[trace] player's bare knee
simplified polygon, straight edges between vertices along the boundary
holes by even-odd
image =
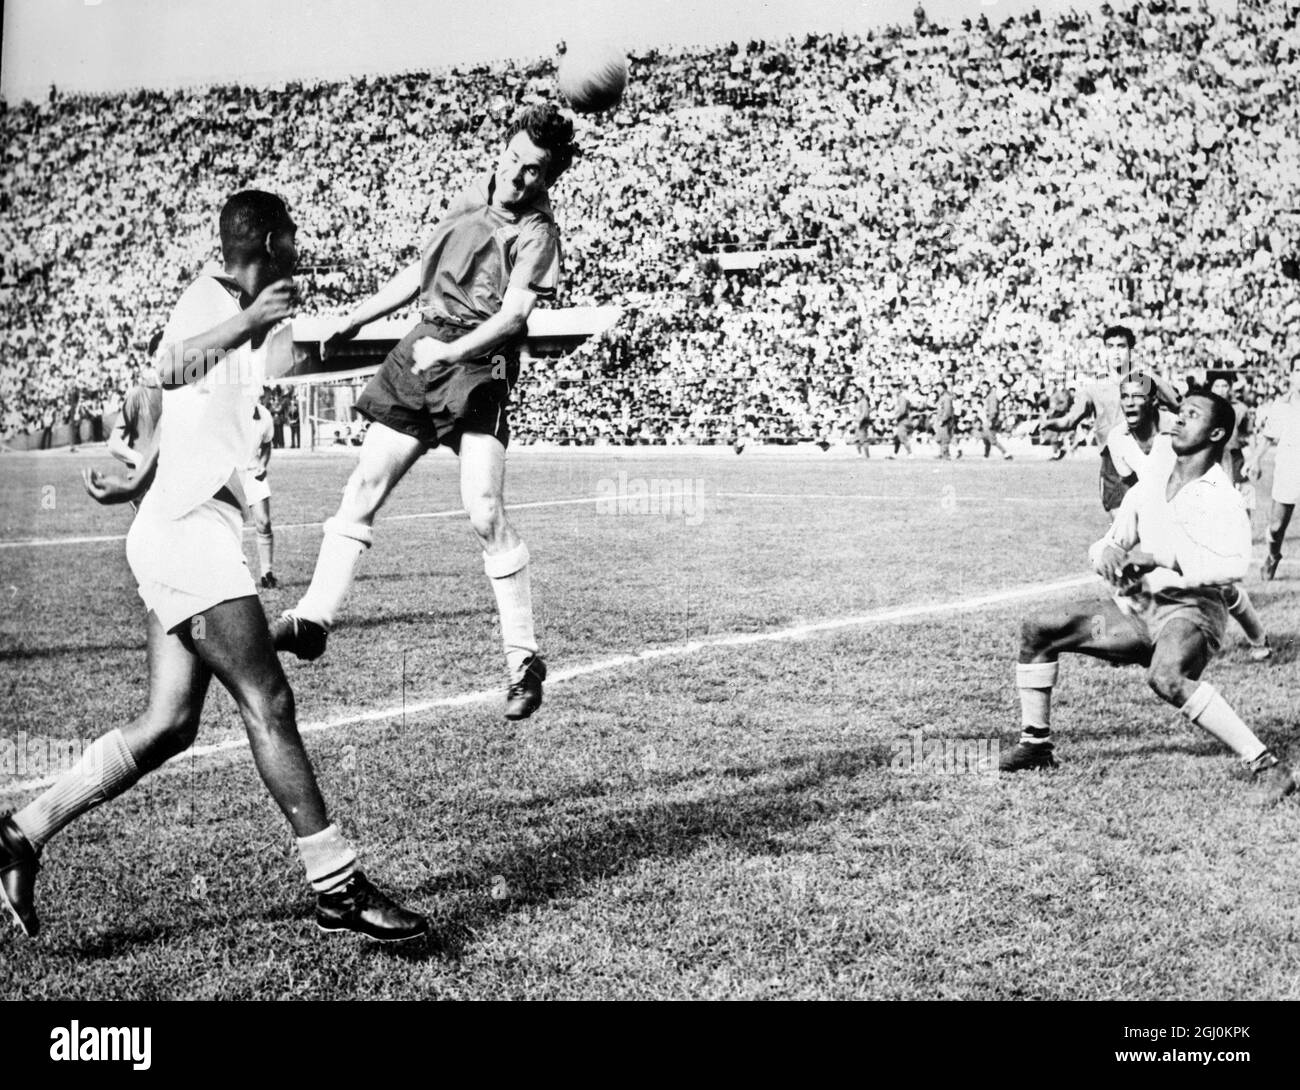
[[[286,680],[282,678],[262,689],[251,699],[246,701],[242,709],[247,727],[250,731],[264,731],[272,736],[296,730],[295,705],[292,691]]]
[[[466,498],[465,509],[474,532],[485,541],[494,541],[504,529],[505,517],[504,507],[499,498],[488,495]]]
[[[1160,697],[1167,702],[1180,706],[1186,702],[1190,695],[1190,691],[1195,688],[1195,683],[1178,668],[1171,664],[1155,662],[1149,667],[1147,678],[1150,688]]]
[[[364,465],[358,465],[349,478],[344,490],[342,501],[338,513],[345,521],[370,523],[388,493],[388,482],[385,475],[369,470]]]
[[[1038,617],[1029,617],[1022,620],[1020,649],[1022,662],[1032,661],[1034,657],[1052,649],[1055,633],[1055,626]]]

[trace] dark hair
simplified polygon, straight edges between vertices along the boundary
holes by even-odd
[[[526,132],[532,142],[550,153],[546,179],[548,185],[554,183],[571,164],[579,149],[573,141],[573,121],[562,114],[554,104],[548,103],[529,106],[521,110],[511,122],[506,137],[507,142],[520,132]]]
[[[1104,342],[1116,337],[1124,338],[1127,346],[1130,350],[1135,346],[1136,340],[1134,333],[1129,327],[1117,324],[1107,327],[1101,336]]]
[[[228,262],[248,259],[261,251],[266,236],[291,224],[287,208],[280,197],[264,191],[250,190],[235,194],[226,203],[220,215],[220,233],[223,258]]]
[[[1192,386],[1184,397],[1188,398],[1195,397],[1208,401],[1211,405],[1211,428],[1223,428],[1225,438],[1212,445],[1221,451],[1233,434],[1236,426],[1236,414],[1228,400],[1216,394],[1207,386]]]

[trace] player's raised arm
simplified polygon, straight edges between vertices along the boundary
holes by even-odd
[[[1182,399],[1175,387],[1165,380],[1150,372],[1147,372],[1155,387],[1157,403],[1175,411],[1180,408]]]
[[[169,339],[165,338],[157,357],[158,376],[164,388],[172,388],[196,382],[221,362],[228,352],[293,315],[294,285],[291,278],[284,278],[269,285],[246,307],[237,314],[208,326],[201,316],[207,301],[195,296],[192,310],[181,310],[187,303],[185,296],[178,305],[179,325],[168,330],[174,335]],[[186,326],[203,330],[192,335],[183,333]]]

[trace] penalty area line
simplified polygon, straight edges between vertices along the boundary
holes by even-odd
[[[656,661],[684,657],[717,648],[731,648],[804,639],[817,634],[931,616],[969,612],[1026,599],[1054,596],[1098,582],[1098,576],[1091,574],[1048,582],[1025,584],[964,598],[884,608],[857,615],[801,624],[765,632],[734,633],[608,657],[552,672],[545,683],[550,687],[594,675]],[[501,700],[500,688],[468,692],[312,722],[298,724],[302,735],[322,733],[346,727],[415,716],[440,709],[464,707]],[[246,737],[234,737],[214,743],[193,747],[161,767],[154,775],[191,770],[195,761],[224,753],[248,749]],[[50,786],[58,776],[49,776],[0,786],[0,797]]]
[[[87,544],[125,541],[126,534],[0,541],[0,549]],[[592,496],[509,504],[505,508],[512,511],[586,504],[598,502],[602,497]],[[382,523],[400,522],[416,520],[450,518],[465,515],[464,507],[452,509],[408,514],[383,516],[376,521]],[[322,522],[274,523],[273,530],[321,528]],[[253,533],[252,525],[244,525],[243,534]]]

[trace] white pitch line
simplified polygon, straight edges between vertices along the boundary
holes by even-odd
[[[115,535],[34,539],[0,542],[0,549],[6,549],[125,541],[126,534]],[[513,511],[537,508],[566,506],[598,502],[601,497],[593,496],[531,502],[507,505],[507,510]],[[439,511],[399,515],[384,516],[379,521],[383,523],[427,519],[447,518],[465,515],[463,507]],[[321,527],[321,522],[303,523],[275,523],[274,530],[280,530]],[[244,534],[253,533],[252,525],[243,527]]]
[[[1044,583],[1026,584],[985,594],[943,602],[885,608],[864,614],[797,625],[767,632],[730,634],[605,658],[553,672],[547,677],[548,686],[648,662],[687,656],[706,650],[802,639],[814,634],[905,620],[931,615],[972,611],[1021,599],[1050,596],[1098,582],[1098,577],[1092,574]],[[299,725],[300,733],[318,733],[355,725],[395,719],[445,708],[462,707],[501,699],[499,689],[474,691]],[[249,747],[246,737],[235,737],[215,743],[193,747],[164,766],[159,772],[187,771],[196,759]],[[54,776],[0,786],[0,797],[46,787],[56,781]]]
[[[935,499],[935,493],[914,494],[802,493],[716,492],[718,498],[799,500],[833,500],[907,501],[922,500],[932,503]],[[1029,503],[1042,505],[1046,502],[1060,502],[1061,498],[1046,501],[1041,497],[955,495],[952,500],[959,504],[990,503]],[[1079,497],[1072,496],[1063,498],[1066,502],[1095,503],[1095,497]]]

